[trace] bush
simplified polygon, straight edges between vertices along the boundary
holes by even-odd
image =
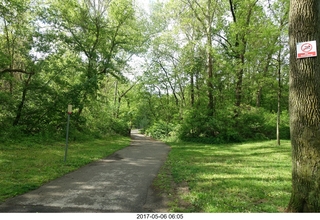
[[[264,113],[264,118],[265,122],[264,127],[264,132],[268,138],[272,139],[276,139],[276,132],[277,114],[275,113]],[[280,116],[280,126],[279,130],[280,134],[280,139],[284,139],[289,140],[290,138],[290,131],[289,118],[289,114],[287,110],[284,111],[283,110]]]
[[[259,140],[276,139],[276,124],[277,114],[268,112],[265,109],[248,106],[242,106],[236,117],[234,113],[234,109],[230,109],[216,112],[215,117],[208,117],[200,111],[195,110],[187,111],[184,116],[183,121],[177,126],[174,133],[182,140],[210,143],[221,143],[240,142],[250,140]],[[289,119],[289,115],[287,111],[282,111],[281,118],[280,135],[281,139],[290,139]]]
[[[240,116],[235,119],[236,121],[236,127],[238,130],[241,137],[245,140],[258,140],[265,139],[267,138],[263,132],[264,123],[264,119],[263,114],[264,116],[264,110],[262,109],[248,107],[245,109],[241,109],[241,111],[239,115]]]
[[[145,130],[145,134],[154,138],[159,139],[167,138],[171,132],[172,133],[174,130],[174,125],[170,123],[167,123],[163,121],[161,121],[154,123],[154,124]]]
[[[113,119],[111,122],[110,126],[111,130],[117,134],[125,136],[129,136],[130,134],[130,128],[128,124],[129,123],[125,121],[120,119]]]
[[[10,142],[18,142],[22,140],[23,138],[27,136],[24,131],[25,129],[25,127],[23,126],[14,126],[8,125],[6,129],[2,130],[1,130],[0,134],[0,138],[1,142],[5,143]]]

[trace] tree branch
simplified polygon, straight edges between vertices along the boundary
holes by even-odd
[[[230,7],[230,11],[231,11],[234,23],[238,22],[237,21],[235,13],[235,7],[236,9],[235,5],[234,5],[232,0],[229,0]]]
[[[4,69],[0,71],[0,75],[7,73],[12,73],[16,72],[17,73],[21,73],[29,75],[33,75],[35,73],[33,72],[29,72],[25,70],[21,69],[11,69],[7,68],[9,69]]]

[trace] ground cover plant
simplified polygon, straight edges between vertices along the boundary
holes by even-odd
[[[2,202],[6,199],[26,192],[37,188],[47,182],[79,168],[84,165],[107,156],[120,149],[129,145],[130,141],[130,137],[125,137],[112,135],[103,138],[95,139],[89,139],[78,141],[73,141],[69,142],[67,158],[66,162],[64,162],[65,149],[65,141],[38,141],[34,138],[26,138],[18,142],[4,142],[0,143],[0,202]]]
[[[170,142],[168,143],[172,148],[167,160],[160,173],[154,182],[154,186],[169,196],[170,204],[170,210],[174,212],[199,212],[222,213],[246,213],[250,212],[257,213],[266,212],[271,213],[280,212],[284,212],[290,198],[291,186],[291,158],[290,141],[282,141],[281,146],[277,146],[276,141],[266,141],[262,142],[251,142],[240,144],[206,145],[197,143],[179,142]]]

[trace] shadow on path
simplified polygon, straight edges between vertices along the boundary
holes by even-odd
[[[155,194],[150,187],[160,168],[166,160],[170,147],[162,142],[154,140],[143,135],[139,134],[137,130],[133,130],[131,134],[132,140],[130,146],[116,152],[108,157],[89,164],[77,170],[44,185],[37,189],[22,195],[7,200],[0,205],[0,212],[101,212],[167,212],[165,205]]]

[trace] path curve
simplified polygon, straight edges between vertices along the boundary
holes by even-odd
[[[141,134],[136,129],[131,132],[132,140],[130,146],[116,152],[111,156],[89,164],[75,171],[65,175],[46,184],[37,189],[22,195],[7,200],[0,205],[0,212],[136,212],[167,212],[165,204],[152,190],[151,185],[159,170],[165,161],[170,150],[169,146],[160,141],[156,141]]]

